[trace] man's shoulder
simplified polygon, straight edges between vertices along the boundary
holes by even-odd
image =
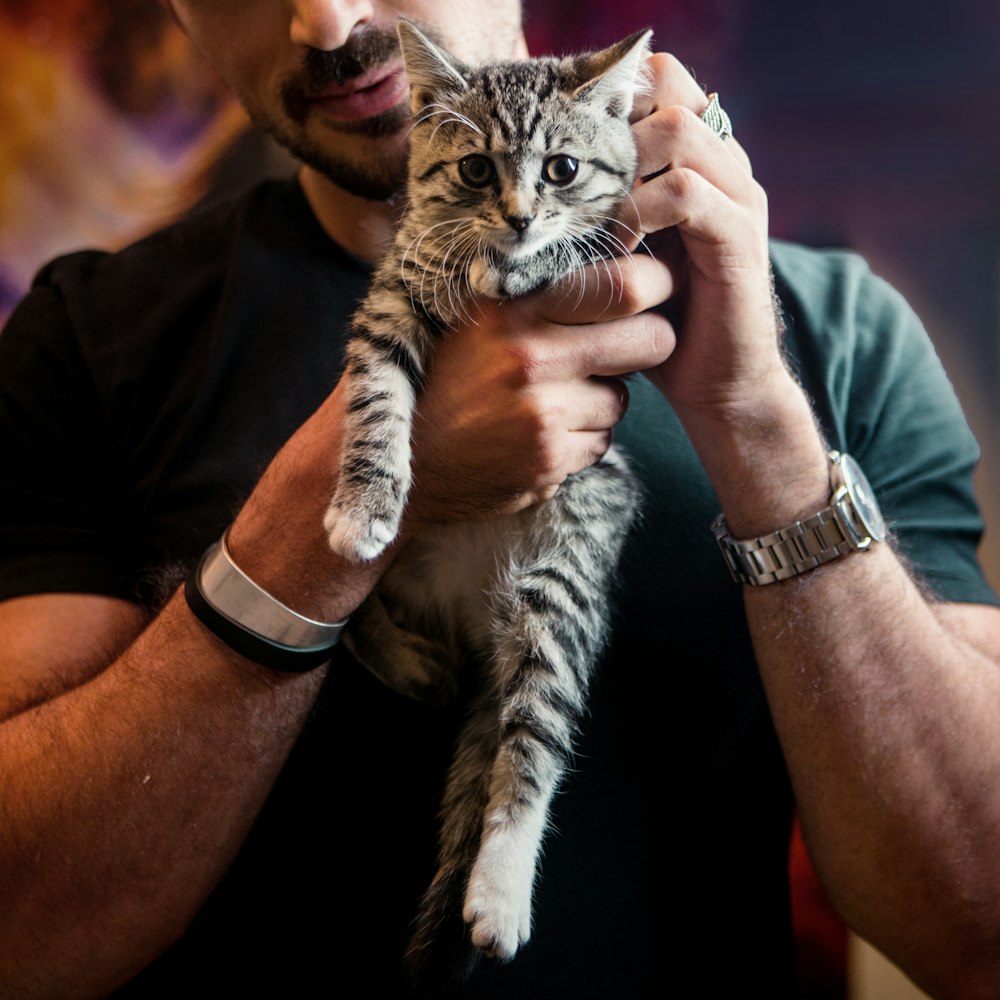
[[[858,279],[871,271],[861,254],[842,248],[816,248],[772,237],[770,241],[771,259],[776,273],[797,286],[824,286],[851,278]]]
[[[11,326],[24,325],[23,318],[29,316],[32,324],[65,329],[85,353],[127,351],[140,356],[147,345],[152,351],[165,335],[173,342],[222,317],[258,324],[263,306],[286,312],[294,303],[299,312],[337,295],[352,304],[368,279],[368,271],[333,244],[316,220],[298,183],[291,181],[267,181],[249,191],[205,207],[115,253],[88,250],[58,258],[38,273],[31,293],[12,318]]]
[[[112,309],[134,300],[159,301],[164,293],[198,276],[205,281],[220,272],[229,254],[229,249],[258,215],[274,211],[273,203],[281,196],[281,184],[268,182],[253,189],[194,210],[175,222],[115,252],[87,249],[56,258],[40,270],[33,283],[33,288],[48,287],[70,305],[102,305]]]
[[[886,336],[923,332],[905,298],[887,282],[873,272],[864,258],[856,252],[842,249],[817,249],[778,240],[771,240],[771,255],[776,292],[793,348],[803,340],[825,351],[836,353],[863,351],[874,341],[881,341],[884,349]]]

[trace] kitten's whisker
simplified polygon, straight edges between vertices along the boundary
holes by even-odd
[[[621,259],[628,259],[635,266],[632,254],[627,246],[613,233],[602,226],[588,227],[581,221],[574,229],[574,234],[579,237],[589,257],[591,265],[603,264],[606,272],[612,281],[616,273],[619,280],[619,301],[623,292]],[[612,216],[601,215],[592,218],[614,221]],[[611,270],[612,265],[608,262],[613,260],[614,274]]]
[[[426,106],[421,111],[415,120],[414,125],[426,123],[436,116],[441,115],[448,115],[449,117],[437,122],[429,141],[434,142],[440,128],[449,123],[464,125],[481,136],[486,135],[472,120],[444,104],[436,103]]]
[[[573,252],[578,262],[580,281],[580,291],[577,302],[577,307],[582,302],[586,281],[582,254],[586,254],[586,265],[595,268],[602,268],[609,280],[610,286],[606,308],[611,308],[616,298],[614,290],[617,285],[617,300],[621,301],[624,291],[624,284],[618,256],[601,252],[608,249],[608,244],[613,238],[602,229],[585,229],[581,227],[580,236],[586,237],[573,245]]]
[[[439,263],[442,274],[444,289],[447,294],[449,317],[459,320],[473,321],[468,306],[473,293],[468,278],[468,261],[473,258],[466,248],[475,247],[481,238],[470,220],[463,230],[448,241]],[[437,295],[438,285],[435,289],[435,300]],[[453,255],[457,262],[451,263]]]
[[[636,251],[641,247],[645,252],[652,256],[652,251],[646,242],[643,233],[633,229],[617,217],[605,216],[619,228],[623,230],[637,241]],[[630,191],[626,191],[624,197],[632,206],[635,212],[636,219],[641,222],[641,217],[638,208]]]
[[[440,287],[443,283],[448,293],[449,316],[465,310],[455,308],[452,291],[454,274],[460,266],[450,264],[449,259],[455,247],[474,235],[474,219],[460,219],[444,221],[425,228],[411,242],[403,255],[403,261],[412,256],[421,273],[418,299],[422,302],[432,301],[435,314],[443,314]],[[434,231],[445,227],[449,229],[447,241],[441,245]],[[424,242],[430,242],[430,251],[424,251]],[[427,293],[427,283],[433,284],[431,294]],[[420,256],[426,256],[426,260],[421,267]]]
[[[631,256],[632,252],[628,247],[616,234],[605,228],[601,227],[594,232],[593,237],[603,245],[612,249],[616,255],[627,256]]]
[[[627,260],[634,269],[636,266],[633,255],[623,246],[613,234],[601,230],[594,234],[594,244],[604,250],[603,259],[607,261],[613,261],[620,278],[622,275],[621,260]]]

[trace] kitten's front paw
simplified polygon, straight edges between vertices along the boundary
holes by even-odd
[[[476,293],[489,298],[498,299],[504,296],[502,288],[502,273],[488,263],[485,259],[480,257],[474,260],[469,269],[469,282],[472,288]]]
[[[501,296],[514,298],[530,294],[541,289],[548,283],[542,275],[536,274],[529,268],[507,270],[499,278],[499,292]]]
[[[468,925],[473,944],[489,956],[506,961],[512,959],[520,946],[528,941],[531,930],[531,887],[509,872],[493,872],[480,860],[473,868],[466,893],[463,917]]]
[[[520,297],[538,290],[548,284],[548,280],[544,274],[526,265],[501,269],[488,264],[485,259],[479,258],[470,265],[469,280],[473,290],[482,295],[495,299]]]
[[[340,503],[336,496],[328,508],[324,520],[324,526],[332,550],[351,562],[366,562],[377,558],[395,538],[398,532],[400,517],[391,515],[376,517],[365,516],[364,511]]]

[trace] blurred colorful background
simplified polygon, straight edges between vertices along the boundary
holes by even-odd
[[[718,90],[770,199],[773,234],[813,245],[854,248],[906,295],[925,321],[984,448],[979,494],[988,518],[997,527],[987,537],[983,555],[994,586],[1000,586],[1000,428],[997,417],[1000,364],[1000,8],[993,0],[957,0],[933,5],[897,0],[850,0],[814,5],[788,0],[526,0],[526,28],[533,51],[563,52],[604,45],[642,26],[654,27],[656,47],[674,52],[709,90]],[[264,176],[291,172],[289,160],[249,126],[212,71],[202,63],[156,0],[0,0],[0,321],[26,289],[35,270],[53,255],[84,246],[120,247],[203,200],[239,190]],[[844,997],[845,931],[824,910],[799,845],[794,856],[804,998]]]

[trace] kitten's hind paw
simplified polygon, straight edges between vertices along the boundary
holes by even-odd
[[[488,956],[505,961],[512,959],[520,947],[529,939],[531,931],[531,899],[530,890],[521,893],[516,886],[495,884],[474,869],[466,895],[463,917],[468,925],[472,943]]]
[[[354,657],[390,687],[405,695],[432,705],[445,705],[454,702],[457,692],[455,652],[444,644],[397,625],[391,620],[377,592],[373,592],[352,615],[350,626],[343,636],[345,644]]]
[[[366,562],[377,558],[396,537],[399,527],[399,517],[369,517],[358,511],[341,507],[336,498],[331,503],[324,518],[324,527],[332,550],[351,562]]]

